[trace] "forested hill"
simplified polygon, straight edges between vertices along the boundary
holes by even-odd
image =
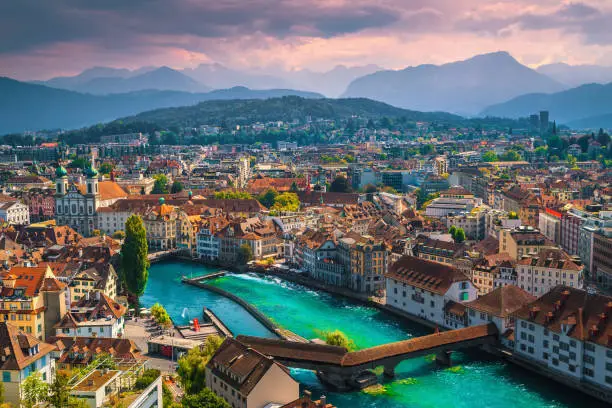
[[[220,100],[208,101],[192,106],[159,109],[138,114],[134,116],[122,119],[123,122],[148,122],[164,127],[193,127],[206,124],[217,125],[224,121],[233,124],[249,124],[255,122],[280,121],[290,122],[294,120],[304,121],[309,116],[312,120],[321,119],[347,119],[353,116],[375,119],[384,117],[397,118],[404,118],[409,121],[444,122],[455,123],[464,119],[459,116],[441,112],[420,112],[397,108],[387,104],[363,98],[339,99],[308,99],[296,96],[287,96],[262,100]]]

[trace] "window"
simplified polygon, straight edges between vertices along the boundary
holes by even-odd
[[[576,341],[574,340],[570,340],[570,346],[572,347],[576,347]]]
[[[555,334],[553,336],[553,340],[555,341],[559,341],[559,335]]]
[[[3,374],[3,382],[10,382],[11,380],[11,373],[7,371],[4,371]]]
[[[608,376],[605,377],[605,382],[609,384],[612,384],[612,377]]]
[[[525,321],[521,321],[521,326],[522,328],[526,328],[527,327],[527,323]]]
[[[596,351],[595,350],[595,346],[591,343],[585,343],[585,350],[592,352]]]
[[[584,375],[590,377],[594,377],[594,370],[589,368],[584,368],[583,371]]]
[[[585,355],[584,358],[584,362],[590,364],[594,364],[595,362],[595,360],[593,356]]]
[[[548,348],[549,347],[549,343],[548,340],[544,340],[543,342],[543,346],[544,348]]]

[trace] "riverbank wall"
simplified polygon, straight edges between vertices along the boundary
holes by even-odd
[[[259,311],[256,307],[245,301],[241,298],[233,294],[215,286],[204,283],[196,279],[191,279],[183,278],[182,282],[190,285],[214,292],[231,300],[237,303],[241,306],[265,327],[278,337],[284,340],[303,342],[307,342],[307,340],[285,329],[281,328],[269,318]]]

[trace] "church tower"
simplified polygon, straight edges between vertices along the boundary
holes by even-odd
[[[67,194],[68,187],[68,183],[67,170],[63,166],[59,165],[56,170],[56,196],[63,196]]]

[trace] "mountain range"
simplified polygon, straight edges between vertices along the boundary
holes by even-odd
[[[593,65],[570,65],[562,63],[543,65],[537,68],[537,71],[569,87],[576,87],[584,84],[597,83],[604,84],[612,82],[612,67]]]
[[[521,64],[506,52],[499,52],[489,54],[479,55],[466,60],[442,65],[421,65],[397,71],[380,71],[357,79],[351,83],[343,97],[363,97],[385,102],[396,106],[423,111],[438,110],[468,115],[476,114],[489,105],[531,92],[556,92],[565,88],[562,84]]]
[[[172,90],[190,92],[206,92],[212,89],[223,89],[239,86],[247,87],[251,89],[297,89],[320,93],[330,97],[337,97],[343,92],[351,81],[359,77],[382,69],[374,64],[360,67],[347,67],[340,65],[327,72],[316,72],[308,70],[278,71],[272,74],[259,71],[250,72],[232,69],[216,63],[214,64],[202,64],[196,67],[177,70],[166,67],[146,67],[133,71],[127,69],[103,67],[95,67],[84,71],[76,76],[58,77],[45,81],[35,81],[35,83],[57,88],[100,95],[146,90]]]
[[[135,115],[137,113],[159,108],[192,105],[204,101],[218,99],[264,99],[289,95],[296,95],[308,98],[322,98],[322,95],[314,93],[280,89],[266,90],[252,90],[242,87],[214,91],[206,93],[196,93],[173,91],[146,90],[119,94],[99,95],[87,94],[16,81],[8,78],[0,77],[0,134],[47,129],[71,129],[114,120],[120,117]]]
[[[514,118],[525,117],[543,110],[551,111],[551,118],[561,123],[582,128],[592,128],[607,127],[604,122],[610,123],[610,116],[612,116],[612,82],[606,85],[596,84],[588,84],[560,92],[551,94],[533,93],[520,96],[503,103],[497,104],[487,108],[480,115],[489,116]]]

